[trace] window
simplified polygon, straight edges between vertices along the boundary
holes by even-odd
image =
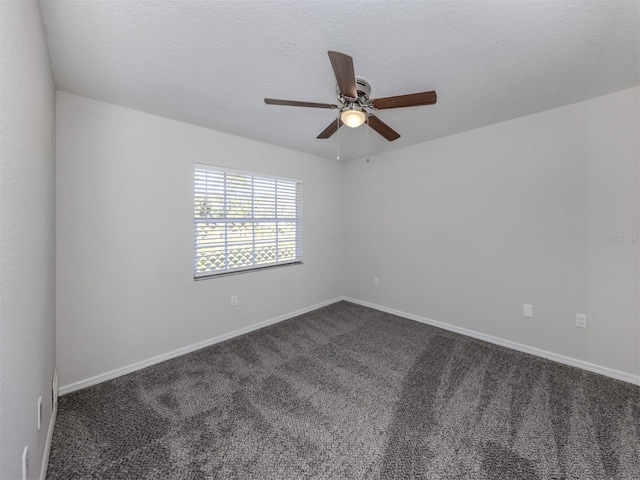
[[[262,175],[199,164],[194,166],[194,277],[198,278],[287,264],[300,263],[302,259],[301,234],[301,192],[302,184],[300,180]]]

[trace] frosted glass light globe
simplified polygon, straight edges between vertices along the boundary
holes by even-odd
[[[346,110],[341,113],[341,119],[344,124],[352,128],[356,128],[360,126],[365,122],[366,116],[365,111],[350,109],[352,110]]]

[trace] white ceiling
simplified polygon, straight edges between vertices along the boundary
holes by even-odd
[[[338,50],[353,56],[357,75],[372,83],[372,98],[432,90],[438,91],[437,105],[378,111],[377,115],[403,136],[391,143],[371,131],[369,150],[371,154],[409,145],[583,100],[640,84],[640,4],[639,0],[485,0],[409,1],[295,0],[265,1],[42,0],[41,4],[56,84],[60,90],[328,158],[337,157],[338,134],[325,141],[314,138],[334,119],[337,111],[264,105],[264,97],[335,103],[335,81],[326,50]],[[340,128],[340,159],[367,156],[367,127],[352,129]]]

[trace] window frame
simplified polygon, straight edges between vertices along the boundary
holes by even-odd
[[[193,262],[192,267],[193,277],[195,281],[249,272],[302,264],[303,260],[302,237],[303,218],[302,209],[302,179],[260,173],[200,163],[194,163],[192,177],[193,248]],[[198,236],[198,225],[204,223],[251,223],[254,225],[253,241],[251,246],[252,264],[238,267],[198,272],[198,253],[199,249]],[[200,217],[196,216],[197,186],[197,176],[199,171],[208,171],[224,175],[224,182],[223,207],[226,211],[229,196],[226,190],[226,175],[242,176],[251,178],[251,217],[228,217],[228,210],[222,217]],[[261,223],[276,223],[276,229],[280,218],[289,223],[295,223],[294,239],[295,243],[295,258],[260,264],[256,264],[255,225]],[[260,217],[255,214],[255,180],[262,181],[275,180],[273,200],[274,200],[274,217]],[[294,183],[295,189],[294,196],[296,217],[278,217],[277,202],[278,194],[277,181]],[[228,231],[225,229],[225,251],[228,244]],[[276,253],[278,250],[278,237],[279,233],[276,233]],[[228,253],[225,253],[225,262],[228,262]],[[207,222],[207,218],[212,220]]]

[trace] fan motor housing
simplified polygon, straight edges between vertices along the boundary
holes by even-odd
[[[356,102],[365,107],[368,103],[371,90],[371,86],[369,82],[361,78],[357,77],[356,80],[357,97]],[[336,91],[339,101],[344,104],[351,103],[351,99],[344,96],[341,93],[338,85],[336,85]]]

